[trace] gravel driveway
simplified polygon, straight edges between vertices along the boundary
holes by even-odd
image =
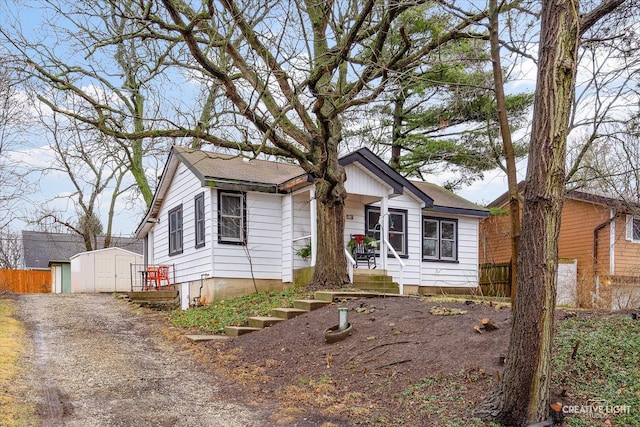
[[[32,339],[33,351],[26,361],[31,374],[29,380],[34,395],[26,397],[37,400],[42,426],[254,426],[263,425],[258,418],[259,414],[237,405],[224,402],[213,376],[205,372],[187,351],[163,337],[159,328],[146,324],[147,317],[129,304],[110,295],[23,295],[18,298],[19,317],[25,324]]]

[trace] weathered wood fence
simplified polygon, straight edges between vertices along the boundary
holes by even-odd
[[[18,270],[0,269],[0,291],[8,291],[16,293],[51,293],[51,271]]]
[[[511,272],[510,263],[486,263],[480,265],[480,285],[483,295],[489,296],[510,297],[510,293]]]

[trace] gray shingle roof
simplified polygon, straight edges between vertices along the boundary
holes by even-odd
[[[192,149],[177,146],[173,148],[182,156],[189,166],[190,165],[205,179],[227,180],[242,183],[255,183],[273,185],[282,184],[292,179],[305,175],[305,171],[299,166],[286,163],[255,159],[248,160],[247,158]]]
[[[483,216],[488,216],[489,210],[459,196],[454,193],[434,184],[422,181],[410,181],[418,188],[433,199],[434,211],[452,213],[469,214]]]
[[[30,231],[22,230],[22,237],[24,269],[48,269],[51,261],[69,262],[71,256],[81,252],[85,252],[86,248],[80,235],[69,233],[54,233]],[[111,247],[118,247],[135,253],[142,254],[143,250],[143,241],[134,238],[120,237],[112,237]],[[98,236],[98,248],[104,247],[104,236]]]

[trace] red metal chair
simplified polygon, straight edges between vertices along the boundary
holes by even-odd
[[[169,289],[170,285],[169,274],[169,266],[165,265],[162,265],[158,267],[157,289],[161,290],[163,286],[163,282],[166,283],[166,289]]]
[[[167,289],[170,287],[169,272],[169,266],[165,265],[159,266],[150,266],[146,268],[145,282],[144,286],[144,290],[151,290],[155,288],[157,290],[161,290],[164,285]]]

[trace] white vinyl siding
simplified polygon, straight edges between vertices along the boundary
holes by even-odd
[[[379,178],[366,169],[354,163],[345,166],[345,171],[348,178],[344,185],[349,195],[350,194],[355,194],[367,196],[372,196],[378,198],[386,194],[388,195],[392,193],[392,189]]]
[[[231,245],[219,242],[216,235],[214,247],[214,268],[215,277],[226,278],[252,278],[252,274],[257,279],[282,279],[282,196],[267,193],[247,192],[246,197],[246,245]],[[217,225],[214,229],[218,229]]]
[[[457,219],[457,262],[433,260],[422,262],[421,284],[425,286],[454,287],[476,287],[478,284],[478,240],[479,218],[475,217],[459,217],[449,216],[453,220]],[[439,217],[441,221],[447,219]]]
[[[173,178],[158,216],[160,222],[154,225],[151,242],[153,246],[148,263],[158,265],[175,265],[176,282],[180,283],[190,280],[199,280],[201,274],[211,273],[211,239],[207,238],[204,246],[196,249],[195,238],[195,208],[194,199],[196,195],[203,192],[201,182],[180,162]],[[170,210],[181,204],[183,208],[182,216],[183,232],[183,252],[169,257],[169,225],[168,214]],[[211,193],[210,189],[204,189],[205,216],[210,218],[211,206]],[[211,221],[205,221],[205,236],[211,236]]]

